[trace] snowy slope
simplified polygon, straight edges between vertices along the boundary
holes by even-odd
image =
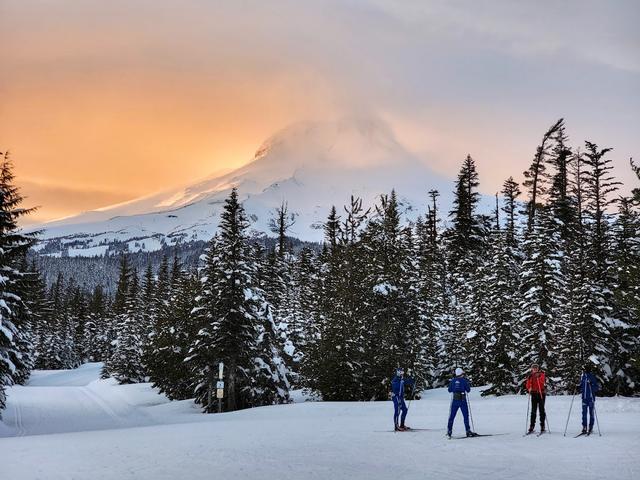
[[[4,415],[6,426],[0,432],[0,477],[14,480],[49,479],[202,479],[221,478],[281,480],[318,479],[422,479],[429,478],[482,479],[592,479],[613,478],[620,480],[639,478],[640,399],[618,398],[598,399],[597,407],[603,437],[575,438],[561,436],[571,397],[549,397],[547,406],[552,434],[540,437],[522,437],[525,421],[526,399],[522,396],[481,398],[476,388],[471,396],[475,426],[480,433],[504,433],[508,435],[450,441],[443,436],[450,396],[443,390],[426,391],[423,400],[411,402],[407,424],[432,430],[403,433],[392,433],[391,402],[325,402],[265,407],[218,415],[201,415],[190,401],[169,402],[146,385],[116,386],[109,380],[97,380],[99,365],[91,364],[71,372],[36,373],[28,386],[9,388],[9,405]],[[569,432],[579,431],[579,414],[575,404]],[[457,419],[455,434],[462,434],[461,419]],[[79,389],[88,389],[88,394],[76,395]]]
[[[358,118],[348,118],[332,123],[304,123],[296,124],[273,136],[261,146],[250,163],[230,173],[176,189],[43,225],[45,242],[39,248],[59,242],[70,256],[104,254],[108,245],[116,241],[128,242],[130,251],[159,249],[163,243],[209,239],[216,229],[222,204],[233,186],[237,187],[256,232],[268,232],[268,223],[274,208],[287,200],[291,211],[297,215],[297,221],[290,234],[304,240],[321,241],[323,234],[321,226],[333,204],[340,208],[354,195],[362,197],[368,205],[373,204],[378,196],[395,188],[409,218],[413,219],[426,211],[427,191],[433,188],[440,189],[444,212],[451,206],[452,181],[434,172],[421,160],[412,155],[397,142],[391,130],[381,121]]]

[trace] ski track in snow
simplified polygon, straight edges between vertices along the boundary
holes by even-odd
[[[134,479],[138,480],[218,478],[284,480],[317,479],[428,479],[435,478],[478,479],[575,479],[584,480],[610,478],[625,480],[640,478],[639,443],[640,399],[621,398],[599,399],[597,405],[603,437],[572,438],[580,429],[580,409],[574,407],[566,438],[562,435],[571,397],[549,397],[546,402],[552,434],[523,437],[526,396],[480,397],[478,388],[472,391],[473,416],[478,433],[507,435],[448,441],[444,435],[450,395],[442,389],[426,391],[423,400],[411,402],[407,425],[427,430],[402,433],[392,432],[392,402],[311,402],[252,409],[218,415],[203,415],[191,401],[171,402],[151,389],[148,384],[118,385],[112,380],[98,380],[101,364],[88,364],[71,371],[34,372],[28,385],[10,388],[0,434],[0,476],[2,480]],[[458,414],[453,436],[463,435],[462,418]],[[305,398],[296,391],[295,398]]]

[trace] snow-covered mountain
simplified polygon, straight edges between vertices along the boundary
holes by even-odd
[[[434,172],[424,161],[411,154],[397,141],[389,127],[379,120],[356,118],[347,118],[334,122],[298,123],[283,130],[264,142],[250,163],[227,174],[208,178],[193,184],[41,225],[44,240],[38,248],[55,255],[88,256],[105,253],[116,243],[127,242],[130,251],[161,249],[162,244],[210,239],[217,228],[222,204],[232,188],[237,187],[255,231],[269,233],[268,224],[274,209],[285,200],[297,219],[289,234],[303,240],[322,241],[322,224],[333,204],[339,208],[349,201],[351,194],[363,198],[365,204],[372,205],[378,196],[395,188],[408,218],[413,219],[426,211],[427,193],[432,188],[440,189],[442,205],[445,210],[451,206],[452,180]]]

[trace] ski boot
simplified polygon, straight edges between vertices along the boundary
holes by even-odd
[[[396,425],[395,427],[395,431],[400,432],[401,432],[405,431],[405,427],[401,425]]]
[[[585,428],[584,426],[581,432],[582,435],[583,433],[583,435],[588,433],[587,429],[586,425]]]
[[[447,431],[447,434],[446,435],[448,439],[451,439],[452,435],[452,432],[451,431]]]
[[[590,425],[588,430],[587,435],[590,435],[591,434],[593,430],[593,426],[591,425]]]
[[[532,426],[534,425],[530,426],[528,432],[527,430],[527,435],[534,433],[534,426]]]
[[[405,425],[401,424],[400,427],[402,430],[403,431],[410,431],[411,429],[411,428]]]
[[[466,437],[477,437],[478,435],[478,434],[470,430],[466,432]]]

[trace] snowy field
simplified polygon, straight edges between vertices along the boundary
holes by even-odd
[[[0,479],[49,479],[201,479],[222,478],[245,479],[432,479],[442,478],[469,479],[640,479],[640,399],[616,398],[599,400],[597,406],[603,437],[571,438],[580,428],[578,403],[574,407],[568,437],[562,435],[571,397],[549,397],[547,406],[552,434],[524,437],[526,401],[524,397],[481,398],[477,390],[470,396],[473,416],[478,433],[507,433],[499,436],[447,441],[444,435],[450,396],[443,390],[427,391],[422,401],[411,402],[407,425],[430,430],[402,433],[392,433],[392,402],[360,403],[343,402],[307,403],[260,408],[218,415],[201,415],[191,402],[169,402],[146,385],[117,386],[110,380],[98,380],[100,364],[88,364],[74,371],[35,372],[28,386],[10,388],[8,407],[0,424]],[[454,435],[463,435],[461,418],[457,419]]]

